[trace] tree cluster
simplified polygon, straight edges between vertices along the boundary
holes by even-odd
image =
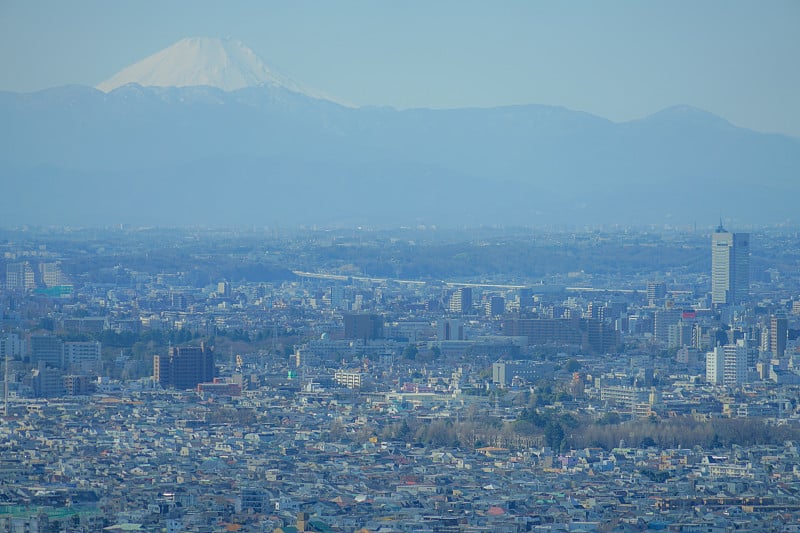
[[[787,440],[796,440],[800,435],[800,430],[786,426],[767,425],[764,420],[758,418],[697,420],[688,416],[674,417],[660,420],[652,418],[635,420],[626,422],[615,422],[611,416],[605,417],[594,423],[582,424],[574,430],[568,444],[571,448],[600,447],[609,450],[624,442],[627,446],[668,448],[701,446],[706,449],[725,448],[735,445],[748,446],[770,444],[779,444]]]

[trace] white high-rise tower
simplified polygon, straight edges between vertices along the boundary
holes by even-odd
[[[712,304],[719,305],[739,304],[746,301],[749,291],[750,235],[746,233],[728,233],[721,224],[712,236],[712,265],[711,278],[712,288],[711,292]]]
[[[714,350],[706,354],[706,381],[711,384],[733,386],[741,385],[747,381],[747,345],[744,340],[740,340],[735,344],[714,347]]]

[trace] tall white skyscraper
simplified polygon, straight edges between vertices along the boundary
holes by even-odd
[[[712,236],[712,267],[711,276],[712,288],[711,292],[712,304],[721,305],[739,304],[747,300],[749,289],[750,237],[749,233],[729,233],[720,225]]]
[[[723,346],[717,346],[713,351],[706,354],[706,381],[712,384],[734,386],[742,384],[747,381],[747,345],[744,340],[740,340],[735,344],[731,344]]]
[[[719,345],[713,351],[706,353],[706,382],[712,384],[722,384],[723,380],[723,375],[724,353]]]

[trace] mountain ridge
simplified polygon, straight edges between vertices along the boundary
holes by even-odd
[[[427,109],[351,108],[277,87],[251,87],[228,92],[206,87],[166,88],[127,86],[108,93],[70,86],[37,93],[5,93],[0,100],[0,175],[8,182],[21,175],[32,184],[0,198],[0,224],[47,217],[66,223],[104,223],[109,216],[133,223],[146,222],[158,212],[160,222],[180,225],[234,219],[243,224],[275,222],[332,224],[380,217],[386,224],[422,221],[441,225],[471,223],[657,223],[667,220],[703,218],[705,210],[739,212],[744,219],[777,221],[794,216],[790,199],[798,194],[797,171],[800,167],[800,140],[742,129],[708,112],[666,108],[666,115],[619,123],[561,106],[532,105],[442,110]],[[118,202],[121,197],[139,205],[119,205],[112,211],[98,208]],[[44,201],[41,191],[59,191],[60,198]]]
[[[616,121],[597,114],[560,105],[530,103],[526,104],[502,104],[494,106],[472,106],[453,108],[418,107],[406,108],[398,108],[387,105],[378,106],[372,105],[354,107],[328,98],[311,96],[311,100],[320,100],[328,104],[344,109],[355,109],[373,112],[408,113],[419,112],[432,112],[440,114],[451,112],[533,110],[543,109],[588,117],[594,120],[616,125],[629,125],[664,117],[670,117],[686,110],[695,113],[695,117],[708,117],[710,122],[715,122],[739,130],[755,134],[781,138],[795,142],[800,142],[800,138],[784,133],[762,131],[734,124],[724,117],[710,111],[687,104],[678,104],[670,105],[644,116],[620,121]],[[54,94],[63,100],[66,92],[78,92],[84,95],[94,95],[98,93],[108,96],[118,96],[117,91],[134,90],[138,92],[154,94],[155,90],[163,94],[168,94],[179,88],[181,95],[207,93],[229,93],[235,95],[240,95],[253,90],[259,91],[264,87],[254,86],[227,91],[216,87],[203,85],[180,87],[158,86],[145,86],[135,83],[129,83],[106,92],[91,86],[76,84],[68,84],[25,92],[0,90],[0,96],[16,99],[29,99]],[[297,91],[287,90],[293,94]]]

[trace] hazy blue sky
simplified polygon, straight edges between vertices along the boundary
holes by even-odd
[[[453,107],[535,103],[561,105],[619,121],[642,117],[674,104],[688,104],[714,112],[741,126],[800,137],[800,1],[704,1],[636,2],[434,1],[250,1],[228,2],[186,1],[0,1],[0,89],[24,92],[65,84],[95,85],[131,64],[188,36],[229,36],[242,40],[269,64],[307,86],[356,105],[389,105],[397,107]]]

